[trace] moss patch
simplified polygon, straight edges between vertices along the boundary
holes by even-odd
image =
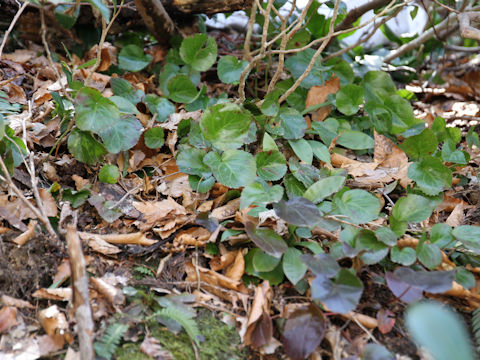
[[[247,350],[242,348],[240,338],[235,328],[229,326],[217,319],[208,310],[200,310],[195,320],[196,320],[203,338],[198,348],[198,352],[201,360],[238,360],[247,359]],[[190,337],[183,331],[176,335],[160,325],[155,325],[150,327],[151,335],[157,339],[165,350],[170,351],[175,360],[188,360],[195,359],[195,355]],[[125,344],[117,350],[116,354],[118,360],[141,360],[150,359],[149,357],[141,353],[139,349],[140,342],[137,344]]]

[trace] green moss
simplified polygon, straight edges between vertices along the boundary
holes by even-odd
[[[130,343],[125,344],[121,347],[117,348],[116,353],[116,359],[119,360],[151,360],[151,357],[148,356],[144,354],[140,351],[140,341],[138,344]]]
[[[239,360],[248,358],[245,350],[241,348],[240,338],[235,329],[215,318],[209,311],[201,310],[196,319],[200,332],[204,338],[201,344],[198,348],[199,355],[201,360],[209,360],[213,359],[220,360]],[[151,329],[152,335],[157,338],[162,346],[166,349],[170,351],[176,360],[184,360],[196,359],[192,345],[192,341],[184,331],[176,335],[162,327],[159,326]]]

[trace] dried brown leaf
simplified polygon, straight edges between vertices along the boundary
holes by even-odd
[[[321,86],[313,86],[308,92],[305,107],[308,108],[315,105],[323,103],[327,101],[330,94],[336,94],[340,89],[340,79],[336,76],[332,77]],[[332,106],[326,106],[320,108],[313,112],[312,117],[312,121],[323,121],[330,113],[332,109]]]
[[[9,306],[5,306],[0,309],[0,333],[2,333],[17,325],[17,310],[15,307]]]

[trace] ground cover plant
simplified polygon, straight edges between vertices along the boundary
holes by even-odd
[[[478,179],[479,150],[476,40],[480,37],[473,26],[479,5],[466,1],[457,7],[451,2],[371,1],[352,9],[347,1],[253,1],[239,5],[233,2],[214,11],[222,12],[243,9],[247,17],[243,29],[213,28],[206,22],[208,10],[187,10],[162,1],[150,15],[141,11],[144,2],[91,1],[84,3],[27,1],[10,13],[0,48],[0,262],[1,266],[0,357],[15,359],[23,356],[65,358],[245,359],[254,358],[392,359],[397,358],[474,359],[477,354],[480,298],[477,285],[480,250]],[[404,34],[389,23],[404,12],[413,22],[420,11],[429,19],[422,33]],[[165,29],[151,29],[151,16],[164,16]],[[383,44],[367,42],[378,31],[385,35]],[[374,9],[368,21],[360,17]]]

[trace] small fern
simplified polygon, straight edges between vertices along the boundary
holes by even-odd
[[[108,360],[110,360],[113,355],[123,336],[128,329],[128,325],[118,323],[114,323],[106,329],[105,333],[99,341],[94,343],[94,348],[97,355]]]
[[[199,343],[200,331],[197,324],[190,314],[182,311],[176,307],[172,306],[173,307],[167,307],[155,312],[154,316],[159,316],[167,318],[175,321],[179,323],[185,330],[191,339],[195,342],[198,347]]]
[[[480,352],[480,308],[476,308],[472,313],[472,325],[474,338],[477,352]]]
[[[143,277],[147,277],[148,276],[153,277],[155,276],[154,272],[150,269],[143,266],[138,266],[133,269],[134,271],[135,272],[139,274]]]

